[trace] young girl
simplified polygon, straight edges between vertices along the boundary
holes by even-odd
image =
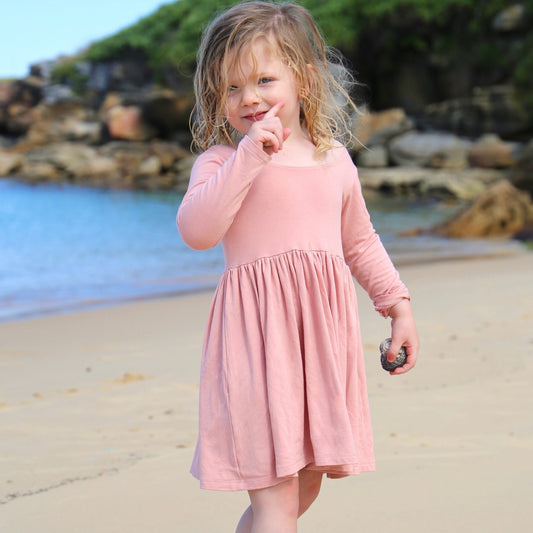
[[[334,63],[308,11],[297,5],[248,2],[237,5],[215,19],[205,33],[198,57],[195,85],[197,101],[193,122],[194,144],[203,151],[193,167],[189,188],[178,211],[177,222],[182,239],[194,249],[207,249],[222,241],[226,267],[216,291],[208,320],[201,369],[199,438],[191,472],[200,479],[202,489],[248,490],[251,502],[237,526],[237,533],[295,533],[297,520],[318,495],[323,474],[336,478],[374,469],[373,445],[353,277],[368,291],[379,314],[392,317],[391,361],[403,345],[408,355],[406,364],[392,373],[401,374],[414,367],[419,345],[408,294],[371,224],[355,168],[345,147],[337,140],[349,135],[349,118],[344,109],[350,98],[342,85],[348,74],[340,62]]]

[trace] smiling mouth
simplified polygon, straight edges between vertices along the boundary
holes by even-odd
[[[267,112],[259,112],[261,113],[257,113],[248,115],[247,114],[244,118],[253,122],[259,121],[263,119],[266,113]]]

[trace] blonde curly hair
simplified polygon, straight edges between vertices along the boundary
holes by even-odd
[[[197,58],[197,67],[194,79],[196,102],[191,117],[191,129],[193,137],[193,148],[203,151],[216,144],[236,145],[240,135],[228,122],[224,113],[228,89],[228,58],[233,58],[233,65],[243,53],[248,52],[256,39],[264,37],[271,43],[281,58],[292,70],[299,88],[301,100],[300,122],[315,146],[318,155],[333,147],[336,140],[348,147],[353,145],[355,140],[352,130],[352,113],[358,111],[350,96],[350,91],[355,82],[342,60],[340,54],[326,45],[310,13],[301,6],[293,4],[277,4],[259,1],[251,1],[236,5],[214,19],[204,32]]]

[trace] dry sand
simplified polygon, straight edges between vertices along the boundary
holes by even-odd
[[[5,533],[231,533],[247,501],[247,494],[201,491],[188,471],[196,435],[199,361],[203,331],[211,294],[205,293],[0,324],[0,532]],[[402,277],[411,289],[422,345],[419,363],[414,372],[402,377],[391,377],[379,368],[377,345],[389,333],[388,322],[374,313],[366,295],[360,292],[360,307],[378,466],[377,472],[340,480],[326,480],[319,500],[300,521],[302,533],[364,532],[368,533],[533,532],[533,516],[529,510],[533,497],[533,254],[524,253],[506,257],[401,267]]]

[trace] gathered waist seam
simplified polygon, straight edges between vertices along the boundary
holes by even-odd
[[[312,254],[318,254],[327,256],[336,259],[340,260],[345,264],[344,258],[338,254],[330,252],[326,250],[295,249],[293,249],[283,252],[282,252],[268,256],[263,256],[247,262],[232,266],[226,267],[224,272],[227,272],[267,260],[273,259],[295,253]]]

